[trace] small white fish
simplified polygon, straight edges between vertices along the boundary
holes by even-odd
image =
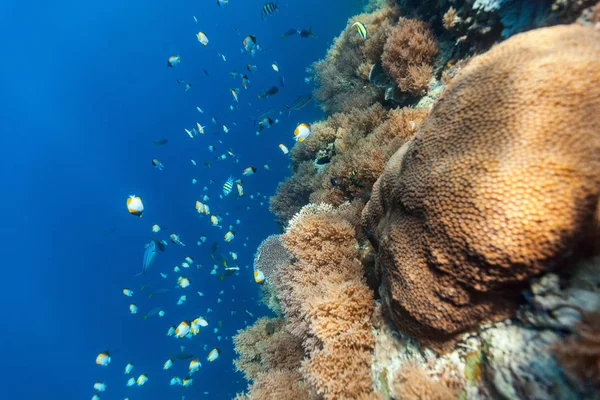
[[[124,373],[127,374],[131,373],[132,370],[134,366],[132,365],[134,364],[128,363],[125,368]]]
[[[201,366],[201,364],[197,357],[191,361],[189,365],[189,369],[190,375],[198,371],[198,370]]]
[[[137,379],[137,384],[138,386],[142,386],[148,381],[148,377],[144,374],[141,374]]]
[[[135,385],[136,383],[136,379],[132,377],[133,378],[131,378],[127,381],[126,386],[130,387]]]
[[[189,130],[184,128],[185,132],[187,133],[189,137],[193,139],[194,137],[193,133]]]
[[[124,288],[123,290],[123,294],[128,297],[132,297],[134,293],[133,291],[127,288]]]
[[[94,383],[94,389],[99,392],[104,392],[106,389],[106,384],[103,382],[98,382]]]
[[[200,107],[196,107],[198,112],[203,113],[204,113],[202,109]]]
[[[167,370],[171,368],[173,364],[172,360],[170,359],[169,359],[164,363],[163,368],[163,370]]]
[[[195,17],[197,16],[193,16],[193,18],[196,24],[198,22],[197,18]]]
[[[289,151],[287,147],[283,144],[279,144],[279,147],[283,153],[284,154],[288,154]]]
[[[179,301],[178,299],[177,305],[182,305],[187,299],[186,295],[182,295],[181,297],[180,295]]]
[[[166,279],[168,275],[164,273],[160,273],[161,277],[164,279]]]
[[[192,159],[191,158],[191,162],[195,167],[197,165],[196,161]]]
[[[199,42],[203,44],[205,46],[207,45],[209,41],[207,36],[202,32],[198,32],[196,35]]]
[[[274,71],[279,72],[279,68],[277,64],[278,63],[274,63],[271,65]]]
[[[137,314],[138,308],[135,304],[130,304],[129,309],[132,315],[133,314]]]
[[[181,386],[182,384],[182,380],[178,377],[173,377],[170,381],[170,385],[172,386],[176,385]]]
[[[212,362],[218,359],[219,355],[219,350],[216,348],[214,348],[214,349],[210,351],[207,357],[208,362]]]

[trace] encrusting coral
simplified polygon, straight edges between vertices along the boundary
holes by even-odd
[[[482,321],[503,318],[511,313],[511,302],[527,279],[543,271],[559,266],[593,239],[589,237],[596,232],[594,218],[600,196],[600,42],[600,31],[573,25],[539,29],[515,36],[486,53],[471,60],[450,83],[417,134],[394,155],[374,187],[371,199],[363,211],[364,225],[378,251],[378,264],[382,278],[382,300],[396,327],[431,345],[442,347],[458,334],[474,327]]]

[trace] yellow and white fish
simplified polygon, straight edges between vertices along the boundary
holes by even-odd
[[[156,224],[152,226],[152,231],[155,233],[157,233],[161,231],[163,229],[158,225]]]
[[[141,198],[137,196],[133,195],[132,195],[130,196],[129,196],[126,203],[127,203],[127,208],[129,213],[136,216],[141,217],[144,211],[144,207]]]
[[[108,364],[110,364],[111,359],[109,351],[104,351],[97,356],[96,360],[96,364],[99,365],[104,366],[108,366]]]
[[[188,134],[189,137],[193,139],[194,137],[193,133],[189,130],[185,128],[184,127],[184,131]]]
[[[189,322],[185,321],[182,321],[175,330],[175,336],[179,338],[183,338],[190,330],[190,326]]]
[[[207,126],[203,126],[198,123],[197,124],[197,128],[199,133],[203,135],[205,134],[204,128]]]
[[[135,385],[136,383],[136,379],[132,377],[133,378],[131,378],[127,381],[126,386],[130,387]]]
[[[274,63],[271,65],[274,71],[279,72],[279,68],[277,64],[278,63]]]
[[[167,370],[171,368],[173,364],[172,360],[170,359],[169,359],[164,363],[163,368],[163,370]]]
[[[208,326],[208,323],[203,317],[199,317],[194,320],[199,326],[204,327]]]
[[[256,171],[256,168],[254,167],[249,167],[245,169],[244,168],[243,175],[245,176],[249,176],[253,175]]]
[[[130,304],[129,309],[132,315],[133,314],[137,314],[138,308],[135,304]]]
[[[124,288],[123,290],[123,294],[128,297],[132,297],[134,293],[133,291],[128,288]]]
[[[180,56],[176,55],[173,55],[168,58],[168,66],[171,67],[175,67],[175,66],[180,64],[181,63],[181,59]]]
[[[182,276],[180,276],[177,281],[180,288],[187,288],[190,284],[190,283],[189,279]]]
[[[226,196],[230,194],[233,188],[233,178],[230,176],[223,186],[223,194]]]
[[[193,381],[194,380],[190,377],[187,377],[182,380],[182,386],[184,387],[188,387],[192,385]]]
[[[216,347],[209,352],[207,359],[210,362],[212,362],[218,359],[219,357],[219,351]]]
[[[222,125],[222,127],[223,131],[227,134],[229,133],[229,129],[226,125]]]
[[[255,269],[254,272],[254,278],[255,282],[259,284],[263,284],[265,280],[265,276],[263,272],[259,269]]]
[[[227,242],[231,242],[231,240],[233,240],[235,236],[233,232],[232,231],[228,231],[224,236],[224,240]]]
[[[238,99],[239,89],[237,88],[233,89],[230,89],[230,91],[235,101],[237,102],[239,101]]]
[[[170,235],[171,241],[175,244],[177,244],[181,246],[185,246],[185,244],[180,240],[179,235],[173,233],[173,234]]]
[[[134,364],[128,363],[125,367],[124,373],[127,374],[131,373],[132,370],[134,366],[132,365]]]
[[[233,252],[229,252],[230,255],[233,260],[237,260],[238,258],[237,253]]]
[[[185,259],[185,261],[189,263],[189,264],[193,264],[194,260],[193,257],[189,256],[186,256]]]
[[[197,200],[196,203],[196,209],[198,213],[206,213],[206,205],[202,202]]]
[[[137,378],[137,382],[136,380],[138,386],[143,386],[148,380],[148,379],[147,375],[143,374],[142,374]]]
[[[170,381],[170,385],[173,386],[177,385],[180,386],[182,385],[182,380],[178,377],[172,377]]]
[[[295,140],[299,142],[303,142],[311,133],[311,128],[310,124],[305,123],[301,123],[295,128],[294,132]]]
[[[268,164],[264,164],[266,165],[263,165],[263,168],[266,170],[270,170],[270,166]]]
[[[201,108],[197,106],[196,109],[197,107],[198,112],[203,113],[205,112],[201,109]]]
[[[207,36],[202,32],[198,32],[196,36],[197,36],[198,41],[204,45],[205,46],[208,44],[209,40]]]
[[[357,31],[358,33],[363,40],[365,40],[367,37],[367,27],[362,23],[357,21],[351,25],[351,28],[354,28],[356,25]]]
[[[98,382],[94,383],[94,389],[100,392],[104,392],[106,389],[106,384],[103,382]]]
[[[219,226],[220,222],[221,222],[221,218],[220,217],[216,215],[212,215],[211,218],[211,222],[213,226]]]
[[[182,305],[187,299],[186,295],[182,295],[181,297],[180,295],[179,301],[178,299],[177,305]]]
[[[287,147],[283,144],[279,144],[279,147],[283,153],[284,154],[288,154],[289,151]]]
[[[198,371],[198,370],[201,366],[201,364],[198,358],[196,358],[191,361],[189,365],[189,369],[190,375]]]
[[[244,193],[243,186],[239,183],[236,184],[237,191],[239,196],[244,196]]]
[[[164,317],[165,313],[165,312],[164,310],[160,310],[158,313],[159,317]]]

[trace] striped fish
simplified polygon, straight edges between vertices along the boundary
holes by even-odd
[[[233,186],[233,178],[230,176],[223,186],[223,193],[226,197],[228,195],[232,192]]]
[[[354,28],[356,25],[357,31],[363,40],[365,40],[367,37],[367,27],[363,24],[360,22],[356,22],[352,24],[351,28]]]
[[[261,17],[263,20],[268,16],[272,15],[273,13],[278,12],[278,6],[276,3],[270,2],[265,4],[264,4],[262,8]]]

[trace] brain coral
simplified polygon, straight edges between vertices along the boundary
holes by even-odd
[[[378,251],[378,265],[381,271],[384,303],[396,326],[434,345],[439,345],[483,321],[504,317],[511,309],[505,300],[512,300],[526,280],[544,270],[557,267],[593,239],[595,215],[600,195],[600,31],[573,25],[539,29],[515,36],[472,60],[453,80],[440,98],[417,134],[392,157],[373,189],[372,197],[363,212],[363,224]]]

